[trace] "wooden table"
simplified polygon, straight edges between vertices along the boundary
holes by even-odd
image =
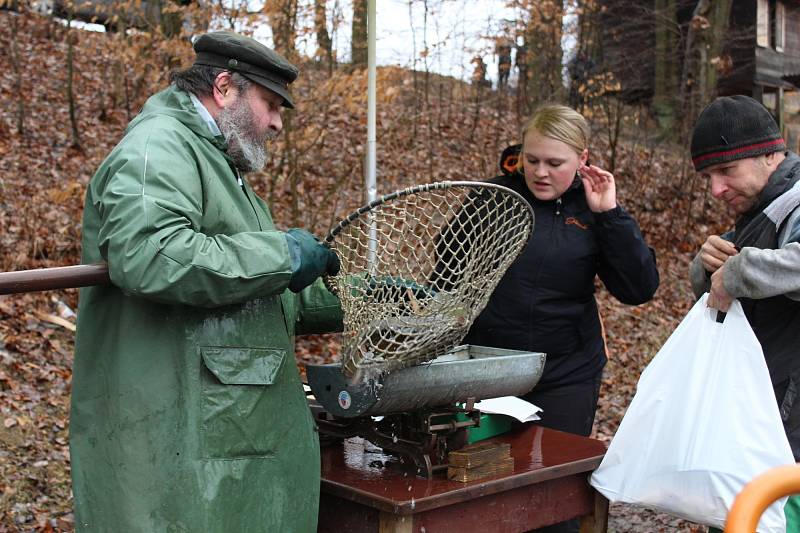
[[[380,466],[388,458],[382,451],[363,439],[355,438],[322,449],[322,478],[318,532],[438,533],[449,532],[463,533],[480,532],[517,533],[581,516],[581,533],[599,533],[607,531],[608,501],[588,484],[588,474],[600,464],[605,451],[604,443],[596,440],[531,425],[527,425],[494,439],[510,443],[515,466],[512,474],[465,483],[449,481],[440,473],[432,479],[419,478],[396,469]]]

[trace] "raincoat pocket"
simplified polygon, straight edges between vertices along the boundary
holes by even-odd
[[[279,375],[287,352],[282,349],[227,347],[202,347],[200,351],[203,363],[201,371],[201,442],[202,456],[209,459],[231,459],[272,456],[277,444],[275,437],[274,424],[281,415],[281,402],[285,387]]]

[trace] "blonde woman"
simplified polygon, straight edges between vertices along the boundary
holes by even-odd
[[[491,180],[519,192],[535,210],[535,228],[527,247],[507,272],[493,294],[488,305],[473,325],[465,341],[477,345],[546,352],[547,360],[542,378],[526,398],[543,409],[540,425],[585,436],[591,433],[597,403],[600,380],[606,357],[594,291],[595,275],[599,277],[611,293],[623,303],[634,305],[650,301],[658,286],[659,278],[654,253],[645,243],[637,223],[617,202],[614,175],[587,162],[589,129],[584,117],[571,108],[558,105],[548,105],[537,109],[522,130],[522,145],[508,148],[501,163],[504,174]],[[513,164],[514,152],[518,152],[518,164]]]

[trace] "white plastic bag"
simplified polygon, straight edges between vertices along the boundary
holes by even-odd
[[[601,464],[591,477],[591,484],[611,501],[632,503],[721,528],[735,496],[753,478],[774,466],[795,463],[784,431],[762,351],[738,301],[734,301],[723,323],[715,322],[716,310],[707,308],[707,293],[694,306],[641,375],[635,395]],[[761,517],[758,533],[785,532],[784,500],[783,498],[769,507]]]

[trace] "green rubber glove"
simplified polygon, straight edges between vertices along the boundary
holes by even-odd
[[[324,245],[313,235],[304,229],[292,228],[286,232],[286,239],[292,261],[292,274],[288,288],[293,292],[298,293],[311,284],[323,274],[334,275],[340,271],[340,262],[338,257],[334,252]]]

